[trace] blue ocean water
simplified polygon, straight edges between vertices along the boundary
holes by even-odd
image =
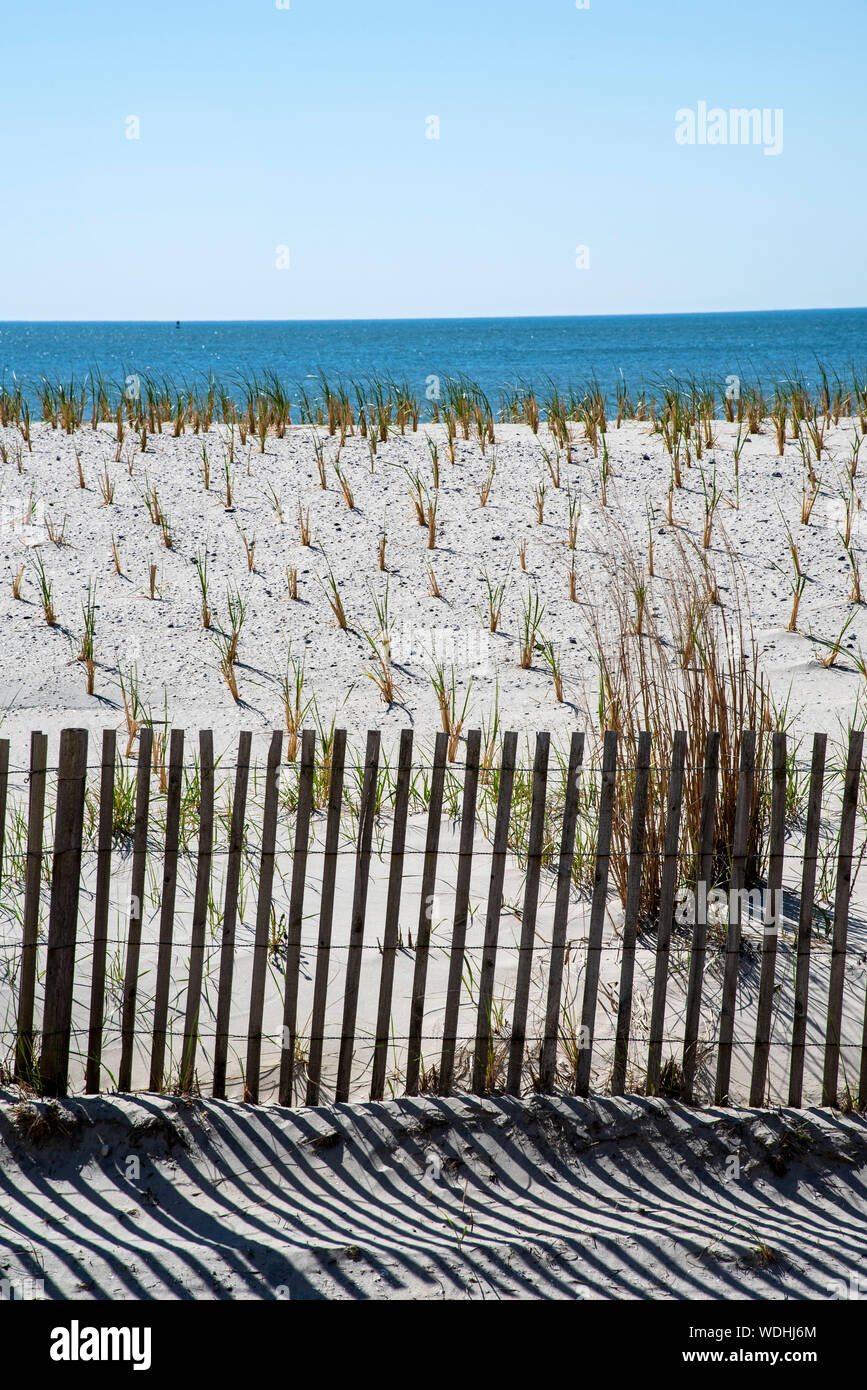
[[[288,384],[319,376],[357,378],[373,373],[407,380],[422,397],[429,375],[463,374],[476,381],[496,404],[499,389],[519,382],[577,384],[593,376],[611,394],[621,373],[633,391],[669,375],[721,379],[731,374],[767,385],[796,368],[814,380],[817,360],[829,371],[848,375],[854,363],[862,373],[867,359],[867,308],[839,310],[577,317],[288,322],[0,322],[0,377],[23,379],[31,388],[42,379],[83,379],[94,366],[117,383],[132,371],[191,383],[209,374],[228,382],[249,371],[275,370]]]

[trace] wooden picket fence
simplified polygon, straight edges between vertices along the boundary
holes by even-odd
[[[372,923],[366,911],[381,734],[368,732],[355,840],[354,888],[343,987],[342,1025],[333,1096],[324,1096],[322,1064],[335,883],[341,831],[346,733],[337,730],[332,747],[305,1092],[298,1096],[295,1074],[302,922],[314,795],[316,735],[306,730],[301,741],[287,932],[279,1084],[279,1103],[346,1101],[350,1093],[363,948],[374,932],[381,944],[378,1010],[368,1095],[376,1101],[384,1096],[405,854],[414,736],[405,730],[398,750],[384,920]],[[74,969],[79,936],[88,734],[69,728],[60,737],[44,976],[38,975],[40,878],[43,858],[47,738],[33,734],[28,781],[27,856],[13,1051],[16,1078],[37,1077],[42,1094],[63,1097],[69,1092]],[[788,1047],[788,1103],[802,1104],[808,1017],[823,1021],[822,1103],[838,1104],[841,1026],[863,733],[851,733],[842,795],[827,1000],[809,998],[814,899],[826,750],[825,735],[814,736],[800,886],[800,914],[794,942],[794,1011]],[[486,1091],[493,997],[518,735],[503,736],[484,928],[473,1037],[458,1037],[480,770],[480,732],[471,730],[466,739],[456,883],[436,1089],[442,1096],[453,1091],[456,1050],[462,1041],[472,1044],[472,1091]],[[677,880],[686,735],[676,735],[670,769],[644,1089],[659,1092],[664,1058],[677,1045],[681,1099],[693,1101],[707,943],[705,923],[696,916],[691,941],[682,1036],[672,1040],[664,1031]],[[548,1093],[558,1084],[564,972],[584,737],[579,731],[571,739],[558,851],[552,860],[553,920],[536,1088]],[[528,1009],[543,856],[550,734],[536,735],[515,986],[504,1090],[514,1095],[525,1089]],[[584,957],[581,1044],[571,1081],[578,1096],[591,1092],[600,969],[609,886],[618,739],[612,731],[604,735],[593,884]],[[174,730],[169,745],[158,945],[150,1038],[150,1091],[167,1087],[167,1023],[174,938],[184,734]],[[282,735],[272,734],[266,764],[244,1078],[246,1099],[259,1101],[265,986],[283,748]],[[101,1086],[116,754],[115,733],[102,737],[91,950],[92,966],[84,1090],[95,1093]],[[199,823],[179,1087],[192,1088],[197,1071],[207,906],[214,848],[214,734],[199,734]],[[211,1095],[225,1099],[238,918],[238,893],[251,763],[251,734],[242,733],[238,746],[222,908]],[[641,735],[636,762],[620,965],[620,980],[610,1090],[622,1095],[627,1080],[651,753],[650,735]],[[139,733],[131,859],[131,892],[123,986],[118,1092],[132,1088],[152,771],[152,729]],[[436,887],[446,759],[446,735],[438,735],[432,760],[405,1060],[405,1092],[414,1096],[424,1084],[423,1051],[431,923],[425,907]],[[715,1103],[729,1102],[742,938],[740,910],[727,928],[716,1039]],[[749,1095],[751,1105],[765,1103],[779,939],[775,931],[763,935]],[[731,870],[731,889],[744,888],[749,816],[754,792],[756,736],[747,730],[742,734]],[[781,891],[785,854],[786,738],[776,733],[772,747],[768,891]],[[702,807],[698,849],[701,876],[709,882],[719,768],[719,737],[712,732],[703,751]],[[0,740],[0,876],[6,827],[9,742]],[[865,1011],[857,1096],[867,1097],[867,1016]],[[44,983],[40,1026],[34,1016],[38,977]]]

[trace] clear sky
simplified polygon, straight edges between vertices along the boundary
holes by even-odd
[[[867,0],[591,0],[586,10],[567,0],[301,0],[279,9],[279,0],[43,0],[4,9],[0,119],[3,136],[0,319],[205,319],[366,318],[651,312],[853,306],[867,304],[867,104],[863,101]],[[742,107],[783,111],[783,151],[768,156],[761,145],[698,143],[677,143],[675,113],[702,103],[725,112]],[[588,269],[576,268],[577,246],[587,246]],[[431,115],[439,119],[439,139],[425,138]]]

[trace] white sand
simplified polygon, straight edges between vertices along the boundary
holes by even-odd
[[[381,445],[372,475],[365,440],[348,438],[340,461],[357,506],[348,510],[329,461],[327,491],[320,490],[309,428],[292,427],[284,439],[269,438],[264,456],[255,441],[237,450],[231,514],[221,504],[224,433],[149,436],[145,455],[128,434],[123,447],[134,474],[115,461],[114,429],[80,430],[73,439],[39,424],[19,476],[11,456],[2,470],[0,557],[4,573],[27,560],[22,602],[13,601],[7,577],[0,588],[4,651],[0,701],[20,758],[30,729],[122,722],[117,673],[138,666],[143,700],[155,717],[191,731],[213,726],[221,747],[239,727],[261,732],[283,722],[278,683],[285,669],[287,642],[306,661],[308,685],[326,727],[333,719],[356,733],[377,726],[389,742],[410,723],[428,745],[439,722],[425,650],[435,645],[448,666],[454,661],[462,697],[471,679],[469,727],[491,712],[498,684],[503,727],[566,733],[596,711],[595,668],[589,649],[587,615],[603,592],[600,550],[611,552],[613,526],[621,527],[641,554],[647,546],[646,502],[654,509],[655,568],[650,601],[656,607],[671,576],[674,549],[665,514],[670,465],[661,439],[642,422],[608,430],[611,465],[607,509],[599,505],[599,462],[577,427],[572,467],[562,464],[562,487],[554,489],[540,451],[554,446],[544,425],[538,438],[525,426],[497,425],[497,470],[487,507],[480,507],[479,490],[490,468],[476,441],[457,441],[455,467],[449,465],[443,426],[429,427]],[[717,422],[717,447],[701,460],[709,484],[714,470],[722,495],[709,556],[721,580],[723,603],[731,602],[724,532],[743,566],[755,630],[777,702],[789,698],[797,732],[847,728],[864,680],[845,653],[830,671],[821,667],[826,651],[808,637],[834,638],[849,614],[850,573],[842,541],[844,476],[855,426],[843,420],[829,431],[821,465],[822,486],[809,527],[800,526],[803,463],[795,443],[778,459],[771,427],[747,440],[741,456],[737,510],[732,446],[737,427]],[[194,556],[208,547],[213,607],[224,622],[229,582],[250,599],[237,670],[242,704],[236,706],[220,675],[214,645],[202,629]],[[400,701],[388,710],[367,673],[372,656],[360,629],[378,631],[371,594],[385,588],[375,555],[383,522],[388,535],[389,590]],[[562,651],[566,703],[555,702],[551,677],[538,658],[530,671],[518,668],[518,634],[524,594],[533,586],[545,607],[543,631]],[[436,550],[431,551],[409,503],[405,465],[432,483],[426,434],[439,441],[441,479]],[[96,695],[86,696],[83,669],[76,661],[88,580],[98,581]],[[705,500],[695,463],[675,496],[675,518],[700,542]],[[796,538],[807,580],[797,633],[788,633],[791,566],[781,512]],[[499,634],[485,632],[482,569],[512,581]],[[567,486],[583,499],[577,546],[578,604],[567,601]],[[32,560],[37,547],[53,586],[59,626],[51,630],[43,622]],[[317,577],[326,575],[326,556],[340,585],[351,630],[339,632]],[[44,507],[57,525],[66,517],[66,547],[54,548],[40,526],[23,527],[32,492],[37,523]],[[174,547],[165,550],[143,500],[148,481],[170,519]],[[867,647],[867,612],[859,607],[846,636],[845,652]],[[867,513],[856,509],[851,534],[856,553],[864,554]],[[299,544],[298,503],[309,509],[315,545]],[[115,483],[115,504],[103,507],[98,478],[106,467]],[[298,568],[301,602],[287,602],[285,566]],[[534,485],[548,480],[543,525],[535,523]],[[249,575],[240,530],[256,540],[255,571]],[[150,561],[159,564],[159,599],[147,598]],[[443,599],[429,597],[426,566],[432,561]],[[211,491],[202,489],[202,443],[211,459]],[[118,543],[125,577],[113,573],[111,535]],[[285,524],[279,525],[268,487],[282,499]],[[527,540],[527,574],[518,567],[517,544]],[[87,488],[79,489],[74,450],[80,451]],[[326,439],[326,458],[333,459],[339,441]],[[20,436],[4,431],[10,450]]]
[[[437,550],[430,552],[408,502],[405,462],[431,479],[425,434],[397,436],[381,447],[372,476],[365,441],[348,439],[340,462],[355,494],[356,510],[347,509],[330,468],[328,492],[320,489],[309,429],[239,450],[234,471],[234,514],[220,504],[223,431],[210,431],[211,492],[202,489],[200,437],[151,436],[144,456],[131,435],[123,447],[134,473],[114,461],[114,431],[84,429],[72,439],[39,425],[20,475],[11,456],[3,472],[3,553],[9,567],[28,561],[22,601],[13,602],[8,582],[0,590],[5,645],[4,732],[13,738],[13,765],[24,766],[31,727],[123,725],[116,675],[138,665],[143,698],[154,717],[188,729],[190,757],[197,727],[214,727],[219,748],[242,726],[256,730],[255,755],[263,758],[266,729],[283,722],[278,687],[289,639],[305,663],[324,724],[334,718],[356,734],[380,726],[388,743],[409,722],[428,751],[438,720],[423,647],[435,631],[464,691],[473,677],[471,725],[491,712],[497,683],[504,728],[552,728],[561,741],[596,708],[586,617],[603,592],[603,552],[618,525],[642,548],[647,540],[646,499],[656,508],[654,604],[668,581],[674,546],[664,516],[669,467],[660,438],[635,422],[609,430],[609,507],[598,505],[598,461],[582,440],[558,490],[548,481],[544,525],[534,523],[533,488],[546,472],[540,449],[554,444],[523,426],[498,426],[497,470],[487,507],[479,506],[478,489],[490,468],[477,443],[459,441],[451,468],[441,426],[428,431],[440,444],[441,491]],[[837,740],[856,711],[863,679],[846,653],[827,671],[808,631],[833,637],[851,610],[839,487],[854,430],[847,421],[830,432],[823,487],[808,528],[800,525],[802,459],[791,443],[779,460],[770,432],[752,437],[740,457],[739,509],[720,504],[711,554],[725,603],[730,601],[722,527],[749,580],[750,612],[777,700],[790,699],[796,734],[824,728]],[[384,585],[375,558],[384,508],[402,704],[387,710],[368,676],[370,651],[358,630],[340,632],[314,575],[324,575],[328,555],[352,623],[377,631],[370,590]],[[353,1097],[366,1096],[377,1002],[390,835],[376,833],[358,1021]],[[227,582],[249,594],[249,615],[240,643],[241,707],[235,705],[219,674],[213,644],[202,628],[193,556],[208,543],[213,605],[224,619]],[[424,1032],[426,1066],[438,1061],[453,906],[456,838],[453,827],[443,835]],[[791,941],[797,919],[800,837],[791,839],[770,1075],[770,1100],[785,1100],[792,1003]],[[857,1075],[863,1012],[867,918],[863,877],[853,897],[844,1004],[844,1076]],[[532,581],[546,606],[545,632],[562,645],[567,704],[556,703],[549,673],[516,664],[521,595]],[[335,1074],[354,863],[349,836],[339,873],[324,1062],[325,1096]],[[113,874],[105,1057],[109,1076],[115,1073],[130,863],[118,852]],[[231,1029],[230,1094],[242,1095],[256,893],[242,894]],[[613,900],[606,923],[593,1084],[607,1083],[619,986],[621,909]],[[509,1030],[524,876],[509,858],[495,992]],[[141,1032],[134,1086],[147,1084],[150,1007],[159,917],[159,844],[155,844],[145,912]],[[324,825],[316,823],[304,910],[299,1031],[309,1033]],[[191,881],[188,873],[179,892],[170,1006],[171,1060],[176,1064],[186,991]],[[827,982],[827,945],[814,950],[805,1100],[817,1099]],[[223,859],[217,856],[206,968],[201,1069],[207,1086],[217,979]],[[278,1065],[283,979],[281,952],[271,957],[266,1000],[262,1098],[273,1097]],[[638,951],[629,1085],[642,1084],[653,942]],[[568,922],[569,961],[563,999],[573,1018],[580,1014],[588,903],[574,896]],[[414,953],[398,954],[389,1078],[401,1089]],[[530,1015],[530,1037],[540,1032],[553,902],[553,878],[544,874]],[[83,667],[75,660],[88,581],[98,580],[97,694],[85,696]],[[424,817],[412,822],[400,924],[404,945],[417,930]],[[755,1030],[759,938],[747,923],[748,949],[742,962],[737,1036],[750,1042]],[[808,581],[797,634],[784,631],[790,608],[787,542],[777,503],[796,537]],[[73,1071],[81,1070],[89,996],[90,953],[85,929],[77,955]],[[580,604],[569,603],[566,576],[567,485],[584,500],[578,540]],[[478,968],[489,866],[481,833],[471,892],[470,962]],[[513,579],[501,634],[485,633],[480,572]],[[735,499],[732,449],[735,427],[717,423],[718,447],[702,461],[730,501]],[[718,1011],[720,961],[709,960],[701,1095],[712,1085],[714,1016]],[[677,941],[672,954],[667,1029],[673,1038],[682,1033],[687,953]],[[695,464],[675,497],[675,516],[699,537],[705,505]],[[275,923],[289,910],[291,822],[281,826],[274,899]],[[60,626],[50,630],[42,619],[32,564],[37,549],[53,584]],[[142,498],[147,485],[155,486],[172,525],[173,547],[164,549]],[[736,1047],[732,1094],[744,1096],[751,1051]],[[316,548],[299,545],[297,499],[310,509]],[[12,972],[21,929],[11,914],[2,933]],[[56,548],[45,536],[42,504],[65,531],[66,545]],[[285,565],[299,567],[302,602],[286,601]],[[847,635],[847,650],[859,650],[867,620],[859,607]],[[97,478],[106,466],[116,485],[114,505],[103,507]],[[238,525],[257,540],[255,570],[249,575]],[[432,560],[445,599],[428,598],[424,568]],[[160,565],[160,596],[146,597],[149,559]],[[864,543],[866,514],[856,510],[851,531],[856,550]],[[466,997],[459,1031],[474,1033],[474,1008]],[[266,485],[283,497],[285,525],[279,526]],[[117,539],[126,577],[112,572],[111,535]],[[518,569],[516,544],[527,539],[527,575]],[[92,863],[85,873],[85,914],[93,890]],[[0,1005],[9,1026],[11,995],[4,983]],[[87,488],[78,488],[75,450],[80,452]],[[819,887],[820,902],[830,909],[831,878]],[[15,795],[27,794],[19,773]]]
[[[36,1108],[7,1094],[0,1106],[0,1276],[33,1297],[80,1299],[588,1299],[825,1299],[863,1296],[863,1251],[867,1228],[867,1121],[820,1111],[696,1111],[650,1099],[417,1100],[294,1111],[162,1098],[93,1098],[60,1106],[49,1138],[25,1138]]]

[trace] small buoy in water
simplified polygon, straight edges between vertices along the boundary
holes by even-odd
[[[176,328],[180,328],[180,321],[176,321]]]

